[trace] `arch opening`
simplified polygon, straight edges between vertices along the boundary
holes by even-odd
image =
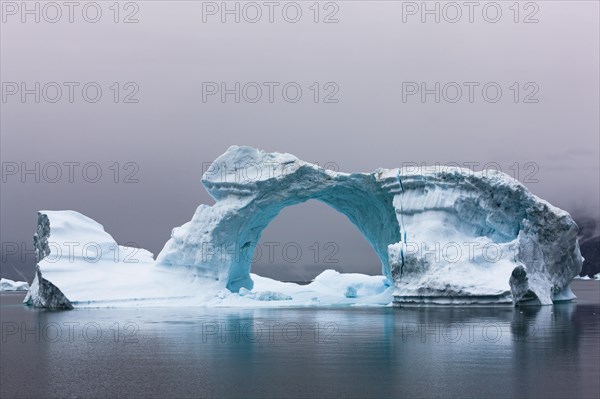
[[[309,200],[303,203],[284,208],[263,231],[252,258],[251,269],[252,274],[283,282],[308,283],[327,269],[332,269],[342,273],[359,273],[369,275],[381,275],[382,270],[381,262],[374,250],[357,228],[345,216],[319,200]]]

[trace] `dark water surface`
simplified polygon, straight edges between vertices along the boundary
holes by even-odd
[[[138,398],[169,397],[489,397],[600,398],[600,283],[593,281],[574,281],[573,288],[579,299],[576,303],[530,308],[364,308],[274,309],[208,309],[200,308],[100,309],[53,312],[28,309],[20,304],[24,294],[7,293],[0,296],[0,320],[2,325],[0,397],[134,397]]]

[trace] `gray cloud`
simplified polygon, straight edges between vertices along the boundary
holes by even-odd
[[[396,167],[408,163],[498,163],[506,173],[518,176],[533,192],[560,207],[598,218],[600,197],[598,10],[598,3],[539,2],[538,24],[515,23],[505,2],[501,21],[491,24],[478,16],[473,23],[421,23],[417,14],[402,22],[402,2],[338,2],[337,23],[323,24],[324,9],[315,24],[308,3],[301,2],[304,17],[295,25],[276,18],[275,23],[222,23],[212,16],[202,23],[202,2],[138,2],[137,24],[114,23],[107,2],[102,2],[103,19],[94,25],[78,18],[72,23],[19,22],[19,16],[8,16],[1,28],[1,81],[21,84],[79,82],[72,104],[63,96],[60,101],[35,103],[31,94],[23,104],[17,94],[2,102],[1,161],[31,168],[39,161],[41,169],[49,163],[79,162],[79,167],[95,161],[103,172],[101,181],[92,184],[79,172],[70,183],[64,175],[56,184],[28,175],[24,184],[19,175],[7,175],[1,191],[1,241],[30,245],[37,209],[75,209],[99,221],[120,242],[133,241],[157,254],[174,227],[188,221],[198,204],[212,202],[199,183],[204,163],[212,161],[231,144],[245,144],[271,151],[282,151],[319,164],[334,163],[342,171],[371,171],[378,167]],[[266,231],[262,241],[299,242],[302,247],[333,241],[339,243],[339,264],[333,266],[349,271],[377,272],[377,258],[353,226],[324,205],[311,203],[287,209]],[[233,102],[230,94],[224,104],[216,94],[203,102],[203,82],[235,84],[279,82],[276,98],[270,104],[265,93],[258,103]],[[426,83],[428,88],[457,81],[464,95],[457,103],[447,102],[452,86],[437,104],[429,94],[422,103],[419,94],[402,97],[404,82]],[[299,265],[284,265],[275,273],[292,278],[313,273],[315,268],[328,266],[302,260]],[[16,276],[11,264],[31,277],[33,260],[12,256],[2,262],[2,275]],[[294,104],[286,101],[278,89],[293,81],[303,89],[302,99]],[[97,103],[86,102],[78,88],[95,81],[104,94]],[[502,98],[496,103],[485,101],[479,89],[491,81],[502,88]],[[474,103],[468,102],[465,82],[478,82]],[[129,161],[139,168],[132,176],[139,182],[123,182],[134,169],[124,167]],[[336,87],[338,103],[322,102]],[[136,87],[140,89],[133,96],[139,103],[123,103]],[[536,89],[537,104],[523,102]],[[113,83],[118,81],[119,91],[116,104]],[[318,82],[319,98],[316,104],[314,82]],[[516,104],[514,82],[520,90]],[[265,270],[272,266],[264,263],[258,269]]]

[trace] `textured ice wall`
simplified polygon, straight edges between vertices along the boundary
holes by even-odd
[[[390,246],[389,258],[396,285],[396,301],[403,303],[479,303],[518,302],[536,298],[543,304],[551,304],[554,297],[574,298],[567,286],[581,268],[582,261],[577,240],[578,228],[568,213],[555,207],[533,195],[519,182],[498,171],[475,172],[459,168],[446,168],[435,170],[388,170],[380,174],[379,180],[395,194],[394,205],[398,213],[401,229],[406,233],[400,242]]]

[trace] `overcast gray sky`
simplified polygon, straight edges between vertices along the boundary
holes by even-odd
[[[217,3],[194,1],[156,1],[79,3],[71,10],[60,2],[52,6],[28,2],[29,14],[21,8],[23,3],[2,1],[1,52],[1,155],[3,176],[1,194],[2,277],[33,276],[33,254],[12,254],[13,242],[30,250],[38,209],[75,209],[97,220],[121,243],[131,241],[158,254],[173,227],[188,221],[199,203],[213,203],[199,182],[205,165],[234,144],[246,144],[270,151],[290,152],[307,161],[333,165],[341,171],[372,171],[378,167],[396,167],[411,163],[494,163],[526,184],[536,194],[565,209],[599,218],[599,10],[597,1],[571,1],[503,2],[477,2],[471,9],[459,3],[427,2],[427,8],[440,14],[422,13],[421,2],[363,1],[312,2],[227,3],[230,10],[239,10],[239,23]],[[262,242],[298,243],[304,252],[298,263],[281,262],[281,249],[271,263],[264,254],[254,270],[280,278],[306,278],[326,268],[377,273],[380,267],[373,251],[350,222],[325,205],[313,202],[286,209],[266,230]],[[234,92],[221,99],[222,83]],[[40,171],[22,176],[23,169],[35,169],[38,162]],[[239,82],[239,103],[235,103],[235,82]],[[94,183],[98,168],[103,175]]]

